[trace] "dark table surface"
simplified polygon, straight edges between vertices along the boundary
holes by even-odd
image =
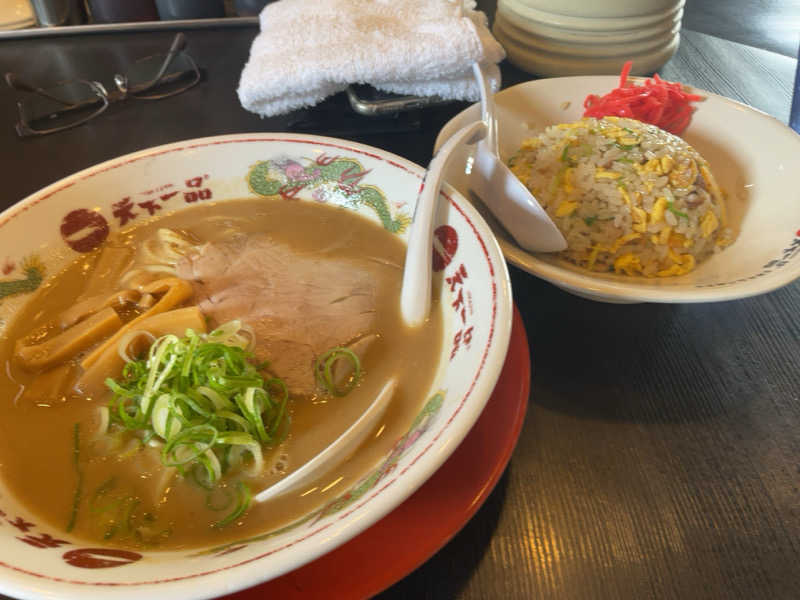
[[[474,519],[428,562],[379,596],[384,600],[404,598],[588,598],[799,598],[800,590],[800,282],[765,295],[733,302],[690,305],[609,305],[580,299],[512,267],[513,291],[529,337],[533,374],[527,419],[509,468]],[[86,125],[55,135],[22,141],[14,135],[15,93],[0,87],[0,167],[3,208],[69,173],[116,156],[155,145],[199,136],[258,131],[298,131],[338,136],[384,148],[423,165],[429,161],[436,133],[464,104],[429,109],[397,119],[372,121],[349,114],[340,96],[315,109],[264,120],[241,109],[234,90],[256,31],[255,27],[187,30],[190,53],[205,70],[206,80],[186,94],[155,103],[125,102]],[[662,75],[745,102],[788,122],[796,61],[798,2],[762,2],[751,12],[749,2],[715,3],[689,0],[679,52],[659,71]],[[79,77],[106,82],[135,58],[165,49],[174,33],[170,30],[6,40],[0,39],[0,71],[19,71],[38,84]],[[504,62],[504,86],[532,78]]]

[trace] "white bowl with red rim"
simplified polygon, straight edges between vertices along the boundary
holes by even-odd
[[[509,342],[512,312],[511,290],[505,262],[492,232],[472,206],[450,188],[442,193],[434,253],[435,284],[441,291],[440,309],[444,320],[442,350],[435,381],[420,403],[421,422],[396,442],[393,451],[367,475],[375,475],[368,484],[358,485],[286,530],[260,539],[240,539],[221,548],[168,552],[132,551],[80,541],[30,511],[0,482],[0,593],[21,598],[212,598],[254,585],[298,567],[346,542],[404,501],[445,461],[477,420],[501,371]],[[0,324],[4,328],[38,287],[70,261],[100,245],[111,232],[160,212],[185,209],[195,204],[259,196],[258,183],[250,180],[251,168],[261,161],[291,158],[297,163],[345,158],[357,161],[362,170],[345,182],[351,192],[364,185],[379,190],[385,203],[379,212],[344,195],[339,200],[324,197],[288,178],[281,190],[287,201],[339,201],[358,218],[375,220],[405,239],[424,169],[400,157],[372,147],[336,139],[302,135],[261,133],[224,136],[184,141],[123,156],[76,173],[37,192],[0,214],[0,253],[6,260],[0,283]]]

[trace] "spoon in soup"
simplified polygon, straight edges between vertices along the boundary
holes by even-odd
[[[476,144],[474,153],[467,161],[469,190],[481,199],[522,248],[530,251],[553,252],[564,250],[567,246],[566,240],[530,191],[499,158],[497,124],[494,112],[494,98],[486,75],[480,64],[473,63],[473,72],[481,93],[481,120],[464,127],[448,138],[435,154],[426,174],[418,199],[408,244],[401,291],[401,313],[407,326],[419,326],[428,316],[431,300],[431,253],[433,233],[433,215],[440,188],[451,160],[464,145]]]
[[[464,144],[474,144],[487,134],[487,125],[482,121],[477,121],[462,128],[449,138],[435,154],[424,177],[415,208],[405,260],[401,292],[401,313],[406,326],[416,327],[422,324],[429,314],[431,302],[432,270],[433,221],[443,179],[448,165],[455,152]]]
[[[431,292],[433,219],[442,182],[442,178],[453,152],[463,144],[473,144],[485,136],[487,128],[483,120],[467,125],[452,136],[434,156],[424,178],[415,210],[405,262],[401,294],[401,313],[407,325],[414,326],[422,324],[430,312]],[[367,409],[348,429],[322,451],[298,469],[252,497],[257,503],[286,494],[310,483],[333,465],[344,460],[363,443],[367,435],[375,429],[389,404],[397,386],[397,378],[390,378]]]
[[[322,451],[298,469],[274,484],[258,493],[252,498],[257,502],[261,502],[280,496],[309,484],[334,465],[343,461],[357,449],[364,441],[369,433],[374,431],[390,402],[397,387],[397,382],[396,378],[390,378],[367,409],[348,429]]]

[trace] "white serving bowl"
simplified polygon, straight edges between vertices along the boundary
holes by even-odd
[[[36,20],[29,0],[6,0],[0,4],[0,30],[6,30],[19,29],[36,24]]]
[[[512,304],[507,268],[494,236],[479,214],[457,192],[445,191],[438,216],[440,248],[446,266],[435,275],[434,286],[441,289],[444,326],[442,351],[434,383],[420,402],[421,422],[395,445],[392,454],[375,467],[381,476],[347,491],[307,519],[264,539],[244,539],[214,551],[128,552],[81,541],[48,524],[15,499],[0,479],[0,514],[5,522],[0,529],[0,593],[21,598],[127,599],[152,598],[192,599],[217,597],[262,582],[296,568],[341,545],[397,507],[437,470],[470,430],[491,394],[504,362],[510,335]],[[292,158],[302,164],[321,158],[348,157],[359,162],[364,177],[349,180],[349,191],[364,185],[379,190],[385,203],[384,224],[409,223],[424,172],[418,165],[375,148],[341,140],[302,135],[258,133],[191,140],[145,150],[86,169],[31,195],[0,215],[0,253],[14,269],[1,277],[3,282],[20,281],[24,283],[0,286],[5,295],[0,306],[0,322],[3,328],[42,282],[39,275],[56,273],[81,252],[92,249],[120,225],[119,201],[132,198],[140,221],[148,217],[139,203],[155,199],[167,210],[182,210],[196,202],[219,202],[258,195],[248,179],[252,167],[261,161]],[[381,222],[375,210],[357,201],[358,193],[339,200],[354,216]],[[304,188],[289,201],[315,202],[312,188]],[[469,275],[453,286],[445,279],[463,269]],[[452,308],[458,292],[463,292],[465,312]],[[166,200],[157,200],[165,188],[179,193]],[[442,404],[427,402],[441,392]]]
[[[532,20],[512,11],[498,11],[498,18],[508,22],[510,26],[509,31],[524,44],[534,45],[537,38],[566,44],[603,46],[609,44],[616,44],[621,45],[625,43],[643,41],[676,33],[680,30],[681,14],[673,15],[647,26],[609,30],[591,30],[567,29],[541,22]],[[600,47],[596,50],[604,51],[604,47]]]
[[[689,126],[682,136],[704,156],[728,198],[727,205],[732,225],[739,231],[737,241],[684,276],[653,279],[587,272],[553,254],[531,253],[519,248],[497,222],[487,217],[509,262],[568,291],[591,299],[609,302],[704,302],[736,299],[771,291],[800,277],[800,196],[796,177],[800,170],[800,136],[772,117],[738,102],[700,90],[693,91],[707,98],[698,104]],[[536,135],[549,125],[577,120],[583,115],[583,101],[588,94],[605,94],[618,85],[617,76],[581,76],[535,80],[500,91],[496,96],[501,158],[506,161],[517,151],[523,140]],[[455,157],[445,179],[468,197],[469,184],[465,169],[469,158],[467,150],[462,150],[460,157]],[[477,104],[461,112],[444,127],[437,138],[436,147],[461,127],[480,116]]]
[[[572,0],[568,2],[561,0],[498,0],[498,7],[511,10],[533,21],[550,24],[561,28],[582,31],[617,31],[627,29],[636,29],[652,25],[666,18],[674,16],[682,11],[686,0],[596,0],[590,4],[583,0]]]
[[[617,73],[627,59],[633,62],[632,73],[640,75],[653,73],[677,52],[684,0],[610,1],[597,1],[589,5],[578,0],[564,3],[553,0],[499,0],[492,31],[506,49],[509,60],[524,70],[544,77]]]

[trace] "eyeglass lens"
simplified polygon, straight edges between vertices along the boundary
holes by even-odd
[[[108,104],[130,97],[149,100],[157,100],[181,93],[200,81],[200,71],[192,59],[183,50],[186,43],[181,33],[174,38],[170,52],[150,56],[137,60],[127,71],[123,83],[119,83],[120,91],[108,95],[99,83],[79,80],[62,83],[46,89],[33,88],[14,74],[7,74],[7,80],[10,86],[21,91],[30,92],[19,104],[21,120],[17,127],[19,135],[50,133],[71,127],[89,120],[104,111]]]
[[[44,89],[39,93],[30,95],[21,104],[23,112],[29,128],[38,132],[43,132],[67,128],[92,118],[104,110],[107,104],[94,85],[87,81],[75,80]]]

